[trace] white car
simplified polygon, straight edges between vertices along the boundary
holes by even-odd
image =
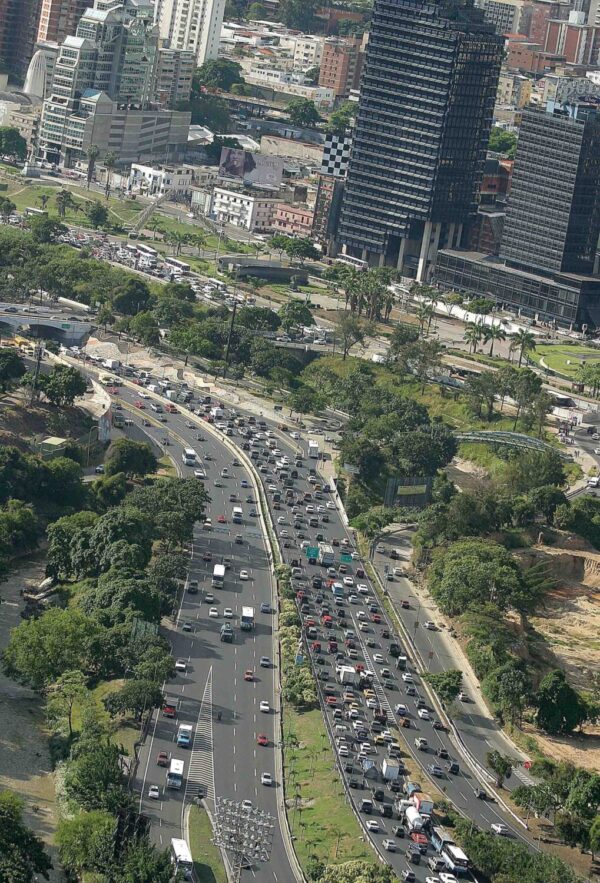
[[[194,472],[194,477],[198,479],[204,479],[206,478],[206,474],[203,469],[195,469]]]
[[[307,514],[311,514],[315,512],[315,508],[314,505],[310,504],[308,504],[307,506],[306,504],[305,510]]]
[[[368,619],[366,612],[362,610],[358,611],[357,616],[358,620],[365,621]]]
[[[324,506],[319,504],[316,508],[317,509],[317,513],[324,513],[326,510]]]
[[[203,528],[206,530],[211,530],[212,528],[212,522],[211,518],[206,518],[203,524]]]
[[[177,659],[175,663],[175,669],[178,671],[186,672],[187,670],[187,664],[185,660],[181,659]]]
[[[259,708],[260,712],[267,713],[271,712],[270,711],[270,705],[268,701],[264,700],[262,700],[261,702],[260,700]]]
[[[383,842],[383,846],[386,851],[396,852],[396,843],[394,840],[390,839],[385,839]]]
[[[300,433],[296,431],[292,431],[291,433],[290,431],[290,437],[297,440],[298,439],[300,439]]]
[[[289,538],[289,533],[286,529],[282,529],[280,532],[280,536],[283,538]]]
[[[351,593],[348,599],[350,604],[357,605],[360,601],[360,600],[357,595]]]
[[[286,521],[284,516],[279,516],[277,520],[277,522],[279,525],[283,525],[287,522]]]
[[[424,622],[424,628],[430,630],[437,631],[437,625],[432,621],[429,620]]]
[[[369,592],[368,586],[365,584],[361,583],[357,585],[357,589],[358,593],[363,595],[367,595]]]
[[[250,811],[253,809],[253,805],[251,801],[247,799],[245,799],[244,801],[243,799],[241,806],[244,811]]]
[[[506,824],[502,823],[493,823],[490,827],[491,832],[497,835],[502,836],[508,836],[510,832],[509,828]]]
[[[384,664],[385,663],[385,659],[381,653],[376,653],[374,654],[373,655],[373,661],[376,663],[380,664]],[[403,677],[404,679],[404,674]]]
[[[264,772],[261,775],[261,784],[265,786],[271,786],[273,783],[272,775],[270,773]]]
[[[397,703],[399,704],[396,704],[394,709],[396,714],[400,716],[405,716],[408,714],[408,710],[406,705],[401,703]]]
[[[364,632],[368,631],[368,626],[366,622],[361,621],[358,623],[358,627],[361,632]]]
[[[340,745],[338,751],[340,756],[343,757],[348,757],[349,755],[349,750],[347,745]]]
[[[326,504],[327,509],[328,509],[332,510],[336,508],[335,505],[336,504],[332,501],[330,499]]]
[[[420,708],[419,710],[418,708],[418,717],[424,720],[429,720],[430,718],[429,712],[428,709],[424,708]]]
[[[142,399],[149,399],[150,397],[150,395],[146,393],[142,392],[139,392],[139,397]]]
[[[232,608],[228,607],[225,607],[223,613],[224,618],[228,619],[232,619],[233,617],[233,612]]]
[[[249,573],[247,570],[243,569],[240,572],[239,576],[240,580],[245,581],[249,579]]]
[[[209,612],[209,617],[212,618],[218,618],[219,615],[218,610],[216,607],[210,607]]]
[[[354,581],[353,577],[349,576],[344,576],[343,580],[343,584],[348,587],[350,587],[354,586]]]
[[[401,677],[402,677],[403,682],[408,683],[413,683],[413,678],[411,673],[407,672],[403,672]]]
[[[378,821],[372,819],[366,821],[366,828],[370,831],[374,833],[378,833],[382,830],[378,822]]]
[[[152,785],[149,787],[148,796],[150,798],[156,800],[160,799],[160,788],[156,785]]]
[[[375,699],[371,698],[367,698],[366,701],[366,706],[369,708],[374,709],[378,708],[379,702]]]
[[[457,879],[452,873],[440,872],[439,877],[440,883],[458,883]]]
[[[271,662],[269,657],[265,656],[261,656],[260,661],[260,666],[263,667],[267,667],[267,668],[271,666]]]

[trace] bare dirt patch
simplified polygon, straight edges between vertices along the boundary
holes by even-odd
[[[56,866],[56,852],[50,846],[57,822],[54,782],[46,736],[43,729],[44,722],[41,702],[38,695],[8,678],[0,669],[0,788],[8,788],[24,798],[26,821],[49,846]],[[20,610],[22,606],[20,589],[37,586],[44,577],[44,558],[40,555],[16,569],[0,587],[2,602],[0,609],[0,652],[8,643],[11,629],[21,624]],[[60,871],[53,871],[50,878],[55,883],[65,879]]]
[[[44,437],[51,435],[69,436],[76,439],[82,436],[89,428],[89,416],[77,407],[61,408],[58,413],[55,406],[46,402],[29,403],[27,394],[22,390],[0,398],[0,445],[14,446],[25,452],[29,450],[31,442],[37,437]],[[52,426],[57,422],[57,413],[61,415],[62,426]]]

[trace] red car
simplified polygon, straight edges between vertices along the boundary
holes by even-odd
[[[406,609],[410,609],[410,605],[408,600],[404,599],[400,601],[400,604],[401,608]]]
[[[165,751],[160,751],[157,755],[157,765],[163,767],[167,767],[169,764],[169,754]]]
[[[358,672],[364,671],[366,669],[365,668],[364,664],[360,663],[357,663],[355,666],[355,670]]]
[[[372,622],[376,624],[380,624],[381,622],[381,615],[379,614],[373,614],[372,617]]]
[[[134,406],[139,409],[145,409],[145,405],[141,400],[137,400],[134,402]]]
[[[253,671],[251,670],[246,670],[244,674],[244,680],[247,681],[253,681],[254,677]]]
[[[328,614],[322,616],[322,623],[327,626],[331,626],[333,622],[332,617]]]
[[[173,705],[168,703],[163,706],[162,712],[164,716],[170,718],[176,718],[176,707]]]
[[[316,641],[312,643],[312,648],[313,652],[318,653],[320,653],[322,648],[320,642]]]
[[[329,644],[329,652],[332,653],[337,653],[338,649],[338,645],[337,641],[330,641]]]
[[[257,738],[257,744],[258,744],[262,746],[267,746],[269,742],[268,736],[265,734],[259,734]]]
[[[218,523],[224,524],[225,522],[226,524],[226,519],[224,515],[219,515],[217,519]]]
[[[337,698],[334,696],[326,696],[325,699],[326,704],[330,706],[335,706],[337,703]]]

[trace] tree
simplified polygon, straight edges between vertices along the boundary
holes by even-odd
[[[315,104],[308,99],[299,97],[291,100],[287,105],[286,110],[289,116],[290,122],[294,125],[302,127],[314,127],[317,123],[321,121],[321,118]],[[303,3],[304,7],[307,4]]]
[[[142,476],[155,472],[157,467],[157,461],[148,443],[133,441],[127,438],[121,438],[110,444],[105,461],[105,470],[107,475],[114,475],[118,473],[124,473],[131,477],[135,475]]]
[[[482,371],[479,375],[475,375],[469,378],[465,385],[465,390],[471,410],[478,416],[482,417],[482,408],[485,407],[485,418],[489,423],[492,419],[495,400],[498,390],[496,373],[491,371]]]
[[[366,339],[373,331],[372,323],[351,314],[338,312],[335,319],[335,336],[340,339],[342,350],[342,357],[344,361],[353,347],[357,345],[364,346]]]
[[[342,104],[334,111],[330,115],[328,122],[325,128],[328,133],[343,136],[351,124],[357,109],[355,102],[346,101]]]
[[[149,305],[150,299],[150,291],[147,284],[138,278],[130,278],[118,288],[112,299],[113,308],[124,315],[132,316],[141,311],[146,310]]]
[[[160,333],[156,317],[150,311],[145,311],[136,314],[129,322],[129,330],[136,338],[146,345],[154,345],[160,341]]]
[[[5,790],[0,792],[0,879],[9,883],[33,883],[38,879],[36,874],[41,874],[45,879],[49,879],[49,872],[53,866],[42,841],[24,824],[24,801],[14,793]]]
[[[310,84],[315,86],[318,85],[320,74],[320,67],[317,65],[315,65],[306,70],[304,74],[305,80],[309,82]]]
[[[437,694],[444,705],[449,706],[456,700],[461,690],[462,684],[462,672],[459,670],[449,670],[439,673],[427,673],[422,677],[430,684]]]
[[[501,789],[505,780],[511,776],[515,761],[509,757],[503,755],[496,750],[486,753],[486,765],[496,774],[496,786]]]
[[[465,327],[465,330],[463,336],[465,342],[469,344],[469,353],[475,352],[476,349],[483,336],[483,330],[480,323],[468,322]]]
[[[230,130],[232,121],[227,103],[221,98],[215,95],[207,94],[193,96],[190,106],[192,124],[206,126],[214,132],[226,133]],[[218,163],[222,147],[226,146],[239,147],[239,142],[235,139],[215,138],[210,150],[206,148],[205,152],[212,162]]]
[[[502,341],[506,340],[507,335],[502,326],[496,323],[492,323],[492,324],[484,326],[483,333],[484,342],[491,342],[489,353],[490,358],[493,355],[494,342],[498,341]]]
[[[520,725],[523,713],[529,701],[531,693],[531,680],[521,661],[511,659],[503,665],[493,669],[483,680],[482,690],[494,706],[498,708],[503,719],[507,719],[514,725]]]
[[[27,155],[27,143],[17,128],[3,125],[0,129],[0,155],[12,156],[16,159],[24,160]]]
[[[403,323],[399,323],[393,327],[388,350],[388,359],[395,359],[402,351],[404,347],[417,341],[419,337],[419,332],[414,326]]]
[[[267,307],[257,307],[245,306],[237,310],[236,325],[244,327],[252,331],[275,331],[281,326],[281,318],[275,311]]]
[[[516,153],[517,143],[517,138],[516,134],[505,130],[498,126],[493,126],[491,130],[488,145],[488,150],[498,153],[504,154],[510,159],[514,159]]]
[[[422,391],[424,391],[426,383],[440,373],[442,362],[442,346],[438,340],[420,340],[405,347],[398,358],[397,363],[405,374],[413,374],[421,384]]]
[[[6,197],[0,196],[0,217],[3,219],[4,223],[8,223],[8,220],[12,214],[12,213],[16,211],[16,204]]]
[[[315,321],[309,306],[299,299],[289,299],[280,309],[278,314],[281,325],[287,333],[300,327],[313,325]]]
[[[118,159],[116,153],[110,151],[105,154],[103,162],[106,172],[105,195],[106,199],[108,200],[111,188],[112,180],[112,174],[117,165]]]
[[[122,864],[122,872],[117,878],[116,883],[178,883],[182,878],[182,871],[173,873],[173,866],[168,849],[160,851],[145,838],[138,840],[129,846]]]
[[[115,321],[115,317],[110,305],[107,303],[103,303],[98,312],[97,317],[98,324],[102,325],[104,328],[105,333],[108,327],[107,326]]]
[[[597,815],[592,822],[588,834],[589,842],[589,846],[592,856],[592,861],[600,850],[600,815]]]
[[[55,200],[59,216],[59,218],[64,219],[68,210],[75,210],[78,205],[74,199],[70,191],[64,188],[62,188],[56,193]]]
[[[37,619],[22,622],[12,631],[8,645],[3,654],[4,669],[10,676],[38,691],[57,680],[67,671],[88,671],[92,668],[94,660],[93,650],[94,642],[101,631],[98,625],[76,608],[60,609],[52,608]]]
[[[327,865],[322,876],[318,879],[318,883],[393,883],[398,879],[390,866],[376,864],[359,860],[354,860],[339,864]]]
[[[164,698],[159,683],[152,680],[131,679],[125,682],[121,689],[106,696],[103,703],[112,716],[132,712],[139,721],[144,712],[161,706]]]
[[[246,18],[250,21],[264,21],[267,16],[267,11],[265,7],[259,2],[254,2],[249,5],[246,14]]]
[[[505,610],[509,607],[520,609],[527,600],[527,593],[521,568],[518,563],[506,549],[492,541],[479,538],[459,540],[446,548],[436,549],[429,574],[429,589],[443,611],[448,615],[459,615],[473,607],[491,603],[501,610]]]
[[[76,703],[81,703],[88,694],[85,676],[79,671],[66,671],[47,689],[46,715],[53,728],[61,732],[67,726],[70,741],[73,735],[73,711]]]
[[[0,349],[0,391],[5,394],[7,388],[10,383],[24,376],[26,372],[26,368],[22,358],[16,349],[8,348]]]
[[[588,718],[587,706],[583,698],[567,683],[565,673],[561,670],[556,669],[547,673],[540,683],[534,702],[537,709],[536,720],[541,729],[551,735],[568,735]]]
[[[316,413],[324,407],[326,403],[325,398],[315,390],[305,385],[302,385],[289,395],[287,403],[290,408],[291,413],[299,413],[303,414],[310,413]]]
[[[291,260],[297,259],[302,266],[306,260],[317,260],[320,256],[318,251],[314,246],[312,240],[305,238],[288,238],[285,246],[285,250]]]
[[[119,746],[107,740],[86,740],[83,746],[79,741],[77,753],[66,767],[64,778],[64,784],[66,795],[86,810],[103,810],[113,813],[126,802],[127,796],[124,788],[123,775],[120,758],[121,750]]]
[[[274,250],[279,252],[279,256],[280,262],[283,254],[286,250],[286,247],[291,238],[281,234],[275,234],[269,239],[268,243],[269,247]]]
[[[97,145],[91,143],[86,152],[86,157],[88,161],[86,179],[86,186],[89,191],[90,186],[94,176],[96,161],[99,155],[100,151]]]
[[[114,840],[116,820],[112,814],[101,810],[82,812],[69,818],[60,818],[56,834],[56,841],[61,862],[66,870],[79,876],[85,871],[93,873],[103,873],[114,867]]]
[[[519,350],[519,356],[518,367],[521,367],[523,356],[536,348],[536,340],[534,334],[524,329],[520,329],[520,330],[510,335],[511,341],[510,350]]]
[[[423,335],[425,324],[427,324],[427,328],[425,333],[428,333],[435,313],[435,307],[433,303],[424,302],[419,304],[415,314],[419,322],[420,332]]]
[[[510,490],[517,493],[524,493],[539,488],[550,486],[558,489],[566,484],[566,478],[563,463],[558,452],[552,451],[524,451],[508,463],[505,474],[505,481]]]
[[[45,217],[30,217],[27,223],[31,233],[33,241],[38,244],[48,244],[56,242],[59,238],[67,233],[68,229],[65,225],[53,219]]]
[[[223,59],[219,58],[204,62],[196,71],[194,77],[194,88],[195,92],[200,92],[202,87],[209,89],[218,89],[229,92],[234,84],[240,84],[244,83],[241,65],[228,59]]]
[[[87,389],[87,382],[79,370],[71,366],[61,365],[55,365],[49,375],[41,375],[38,381],[39,386],[48,400],[54,405],[63,407],[72,405],[76,398],[83,395]]]
[[[95,200],[92,202],[87,204],[85,211],[88,219],[94,229],[97,229],[106,225],[108,220],[108,209],[99,200]]]

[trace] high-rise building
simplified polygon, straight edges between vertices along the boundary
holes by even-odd
[[[464,223],[475,210],[477,187],[482,175],[504,43],[469,0],[442,0],[434,5],[426,0],[375,0],[361,84],[360,97],[341,218],[339,237],[347,253],[373,264],[396,266],[402,274],[426,280],[438,247],[460,243]]]
[[[600,285],[598,244],[600,233],[600,111],[595,104],[573,103],[566,110],[550,101],[545,109],[526,108],[523,114],[499,258],[452,250],[440,252],[435,277],[443,286],[476,294],[491,294],[511,308],[535,319],[570,327],[600,327]]]
[[[157,0],[155,18],[162,38],[170,48],[193,51],[198,66],[206,61],[217,58],[221,28],[225,6],[225,0]]]
[[[183,131],[191,116],[169,110],[172,93],[162,101],[157,81],[159,48],[158,29],[154,23],[154,6],[147,0],[95,0],[94,8],[88,8],[79,21],[75,35],[64,39],[54,66],[49,96],[44,103],[39,141],[40,152],[48,159],[70,165],[82,157],[93,142],[102,151],[116,152],[121,163],[166,156],[170,148],[173,159],[188,137]]]
[[[89,0],[41,0],[41,4],[37,35],[38,41],[62,42],[66,36],[75,34],[79,20],[90,4]]]
[[[40,0],[0,0],[0,60],[6,65],[10,75],[19,80],[24,80],[28,65],[34,53],[34,45],[36,39]]]
[[[179,102],[187,102],[190,98],[193,76],[196,66],[195,55],[190,51],[161,47],[158,51],[155,80],[155,88],[157,99],[161,105],[171,108],[175,108]]]
[[[475,5],[483,10],[485,19],[494,25],[497,34],[517,33],[527,35],[529,34],[531,18],[533,11],[533,5],[527,0],[482,0]]]
[[[333,89],[335,98],[347,98],[353,88],[358,85],[355,81],[361,38],[356,37],[342,38],[332,37],[325,40],[320,66],[319,85]]]

